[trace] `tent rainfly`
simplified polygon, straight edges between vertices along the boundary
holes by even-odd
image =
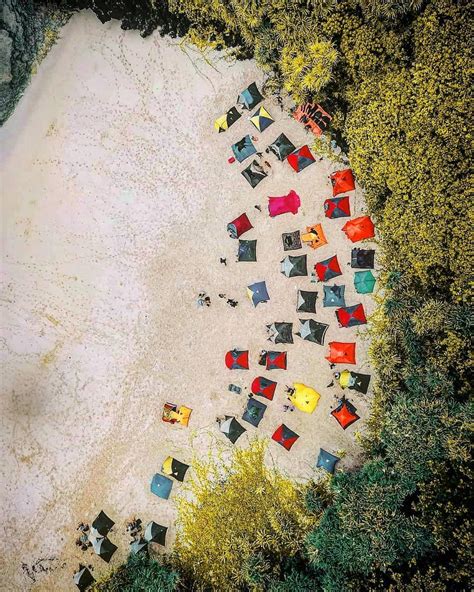
[[[342,307],[336,310],[336,316],[341,327],[351,327],[366,324],[367,322],[364,309],[362,304],[358,304],[353,306],[347,307]]]
[[[255,307],[259,304],[265,302],[269,302],[270,298],[267,290],[265,281],[260,281],[262,282],[257,282],[247,287],[247,294],[249,298]]]
[[[300,436],[293,431],[284,424],[281,424],[272,435],[272,439],[279,444],[289,451],[292,447],[299,437]]]
[[[241,173],[251,186],[254,189],[267,175],[263,169],[257,161],[253,160],[251,164],[241,172]]]
[[[350,202],[348,196],[343,196],[339,197],[331,198],[325,200],[324,205],[325,216],[331,219],[335,219],[343,217],[348,217],[351,215],[350,210]]]
[[[189,465],[185,464],[170,456],[168,456],[163,463],[161,471],[166,475],[173,477],[180,482],[184,481],[185,476],[188,469],[189,469]]]
[[[236,159],[240,162],[242,162],[247,158],[256,153],[256,149],[251,139],[250,135],[246,135],[239,141],[232,145],[232,150]]]
[[[357,293],[363,294],[372,293],[376,282],[376,279],[370,270],[355,272],[354,277],[354,286]]]
[[[144,535],[144,539],[149,543],[153,542],[165,546],[167,530],[167,527],[160,525],[153,521],[150,521],[147,525],[145,529]]]
[[[283,352],[269,351],[266,355],[266,370],[280,369],[287,370],[287,353]]]
[[[356,343],[352,342],[351,343],[343,342],[329,342],[329,355],[325,357],[330,363],[337,364],[356,364],[356,358],[355,354],[356,348]]]
[[[307,255],[290,256],[290,255],[281,261],[281,272],[287,277],[307,276]]]
[[[300,330],[296,334],[304,340],[310,341],[319,345],[323,345],[326,332],[329,327],[329,325],[310,319],[304,320],[300,318]]]
[[[301,202],[299,195],[292,189],[287,195],[281,196],[277,196],[269,197],[268,208],[270,217],[275,217],[282,214],[288,213],[297,214],[300,206]]]
[[[336,255],[335,255],[327,259],[316,263],[315,268],[314,268],[319,280],[323,282],[328,281],[342,274],[338,260]]]
[[[336,456],[321,448],[320,449],[316,465],[317,468],[321,468],[325,470],[330,474],[334,474],[336,465],[340,458]]]
[[[372,238],[375,236],[375,232],[374,225],[370,217],[371,216],[363,216],[351,220],[346,223],[342,228],[351,242],[357,242],[363,240]]]
[[[297,230],[292,232],[282,233],[282,239],[284,251],[297,250],[301,248],[302,246],[300,235],[300,231]]]
[[[281,343],[293,343],[293,337],[292,332],[293,324],[285,322],[276,322],[266,326],[269,334],[269,340],[276,344]]]
[[[239,239],[238,256],[238,262],[256,262],[257,260],[256,252],[257,244],[257,240],[245,240]]]
[[[331,414],[338,422],[344,430],[355,422],[360,419],[356,412],[356,408],[348,401],[344,398],[343,398],[337,408],[332,411]]]
[[[224,421],[220,422],[219,427],[220,430],[234,445],[237,440],[246,430],[237,420],[235,417],[229,416],[226,415]]]
[[[253,125],[261,132],[268,128],[274,121],[272,117],[268,112],[262,104],[257,110],[254,114],[250,119]]]
[[[277,382],[268,379],[264,377],[259,376],[253,380],[251,387],[251,391],[253,395],[261,396],[269,400],[273,400],[273,399],[277,384]]]
[[[327,285],[323,287],[324,292],[323,305],[325,307],[341,307],[345,306],[345,285],[337,285],[327,286]]]
[[[259,91],[255,82],[253,82],[243,91],[239,95],[237,100],[237,104],[242,106],[242,108],[248,110],[252,109],[262,101],[263,97]]]
[[[152,479],[150,488],[152,493],[159,497],[163,499],[168,499],[170,495],[173,484],[173,481],[167,477],[156,472]]]
[[[284,159],[288,157],[288,155],[295,151],[296,148],[290,140],[282,133],[273,143],[268,146],[268,149],[275,154],[280,161],[286,160]]]
[[[92,538],[92,544],[93,548],[96,554],[101,557],[104,561],[108,563],[117,549],[117,546],[112,543],[107,537],[102,537],[98,538]]]
[[[111,529],[115,523],[101,510],[97,517],[93,521],[91,526],[93,530],[92,534],[96,536],[98,535],[102,537],[105,537]]]
[[[267,408],[265,404],[251,397],[247,400],[247,405],[242,417],[243,420],[249,423],[255,427],[257,427],[262,419]]]
[[[355,190],[355,183],[352,171],[351,169],[346,169],[335,172],[329,176],[332,184],[334,197],[342,193],[349,192]]]
[[[374,269],[375,250],[369,249],[365,249],[353,248],[351,254],[351,268],[362,269]]]
[[[313,313],[314,315],[316,312],[316,301],[318,296],[317,292],[299,290],[297,298],[297,306],[296,308],[297,312]]]
[[[227,229],[228,233],[231,238],[236,239],[249,230],[253,227],[248,218],[246,213],[242,213],[239,217],[235,219],[231,222],[227,224]]]
[[[288,155],[287,160],[291,167],[298,173],[315,162],[315,159],[307,145],[305,145]]]
[[[321,224],[317,224],[312,226],[306,227],[306,233],[301,236],[302,241],[308,244],[311,248],[316,249],[325,245],[327,241]]]
[[[242,116],[234,106],[225,113],[225,114],[215,120],[214,127],[219,133],[227,131],[227,129]]]
[[[90,571],[87,567],[81,567],[80,565],[80,569],[73,575],[73,580],[74,584],[78,587],[81,592],[87,589],[91,584],[95,582],[95,580]]]
[[[238,350],[234,349],[226,353],[225,360],[226,367],[232,370],[239,369],[249,369],[248,350]]]
[[[309,414],[313,413],[320,399],[320,394],[316,390],[301,383],[294,383],[293,385],[294,393],[288,398],[294,406],[300,410]]]

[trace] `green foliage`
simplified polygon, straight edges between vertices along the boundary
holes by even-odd
[[[179,577],[177,572],[166,566],[144,553],[140,553],[135,555],[131,555],[126,563],[115,571],[107,578],[103,581],[96,583],[92,588],[91,592],[174,592],[178,589]]]

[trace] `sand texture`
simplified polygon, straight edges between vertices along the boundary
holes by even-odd
[[[322,309],[322,286],[304,278],[285,278],[280,272],[280,261],[287,254],[307,254],[309,267],[337,252],[344,274],[331,283],[345,284],[347,305],[363,302],[368,312],[374,310],[372,298],[355,294],[349,261],[352,245],[340,229],[347,219],[325,220],[322,201],[332,195],[328,175],[338,167],[324,159],[298,174],[271,156],[272,174],[253,190],[239,173],[248,162],[229,164],[230,145],[248,133],[258,136],[257,147],[261,151],[283,131],[298,147],[312,138],[271,99],[263,103],[277,121],[260,134],[244,116],[226,133],[216,134],[212,121],[235,103],[238,91],[262,76],[253,62],[230,64],[217,55],[210,64],[174,41],[154,35],[144,40],[137,33],[122,31],[116,21],[103,26],[91,13],[80,13],[64,28],[61,39],[43,62],[15,113],[0,132],[3,212],[2,342],[2,497],[1,590],[74,590],[71,576],[80,561],[93,564],[96,577],[108,569],[104,561],[75,547],[76,524],[90,520],[103,508],[117,523],[109,538],[120,547],[109,566],[116,566],[127,554],[126,520],[135,515],[170,526],[167,548],[173,541],[174,498],[181,488],[176,482],[169,502],[150,494],[150,480],[168,454],[186,463],[228,441],[216,430],[215,415],[242,414],[248,390],[239,396],[226,390],[231,382],[248,389],[253,378],[261,374],[278,381],[277,393],[257,431],[251,425],[237,444],[244,447],[255,434],[268,437],[283,420],[301,436],[290,452],[270,441],[268,458],[294,479],[310,479],[320,446],[332,451],[345,450],[344,466],[356,463],[359,453],[354,432],[362,430],[371,396],[350,396],[363,419],[344,431],[329,414],[339,390],[326,388],[332,373],[325,358],[327,348],[295,338],[294,345],[270,346],[264,325],[286,320],[298,328],[297,288],[319,291],[317,320],[331,324],[325,341],[358,341],[356,369],[367,373],[366,344],[357,328],[338,329],[333,307]],[[280,234],[322,221],[329,244],[317,250],[283,251]],[[304,382],[322,393],[320,403],[313,415],[283,412],[285,384]],[[257,239],[257,263],[236,263],[237,241],[228,238],[226,224],[246,210],[254,228],[242,238]],[[266,210],[268,196],[286,194],[292,188],[302,197],[300,212],[271,219]],[[166,400],[193,408],[189,429],[161,422],[161,410]],[[256,361],[261,348],[288,351],[288,371],[262,372]],[[225,352],[235,347],[250,350],[250,370],[231,372],[224,365]],[[246,285],[266,279],[271,301],[254,308],[246,296]],[[350,197],[353,215],[363,213],[363,196],[359,189]],[[198,309],[195,300],[202,289],[212,298],[211,308]],[[240,301],[234,310],[217,296],[220,292]]]

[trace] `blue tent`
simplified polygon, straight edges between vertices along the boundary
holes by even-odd
[[[262,282],[257,282],[247,287],[247,293],[250,299],[255,307],[260,303],[269,301],[270,299],[267,289],[265,281],[260,281]]]
[[[260,103],[263,99],[263,98],[257,87],[255,82],[253,82],[239,95],[237,100],[237,104],[242,106],[242,108],[251,109]]]
[[[172,480],[158,473],[153,476],[151,483],[151,492],[159,497],[164,499],[168,499],[170,495],[173,483]]]
[[[325,285],[324,288],[324,292],[323,307],[341,307],[345,306],[345,300],[344,296],[345,292],[345,285],[337,285],[329,286]]]
[[[332,474],[334,473],[336,464],[340,459],[340,458],[332,454],[321,448],[317,460],[316,467],[325,469],[328,472]]]
[[[236,159],[240,162],[242,162],[251,155],[256,153],[256,149],[251,139],[250,135],[246,135],[246,136],[234,144],[232,146],[232,150]]]
[[[264,414],[267,407],[264,403],[253,398],[249,398],[248,400],[246,410],[241,418],[257,428],[262,419]]]

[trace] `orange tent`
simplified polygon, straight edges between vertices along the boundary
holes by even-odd
[[[316,249],[328,243],[326,238],[321,224],[317,224],[306,228],[306,233],[301,235],[302,241],[308,244],[311,248]]]
[[[293,116],[298,122],[302,123],[307,130],[310,131],[317,136],[320,136],[327,128],[332,118],[320,105],[309,103],[301,105],[294,111]]]
[[[375,236],[374,225],[370,217],[368,216],[363,216],[349,221],[341,228],[346,234],[349,239],[353,242],[357,242],[362,240],[371,238]]]
[[[337,171],[330,175],[330,179],[332,184],[333,190],[333,197],[343,193],[355,190],[355,182],[351,168],[343,170]]]
[[[356,343],[336,342],[329,342],[329,355],[325,357],[328,361],[334,364],[355,364],[356,362],[355,352],[356,348]]]

